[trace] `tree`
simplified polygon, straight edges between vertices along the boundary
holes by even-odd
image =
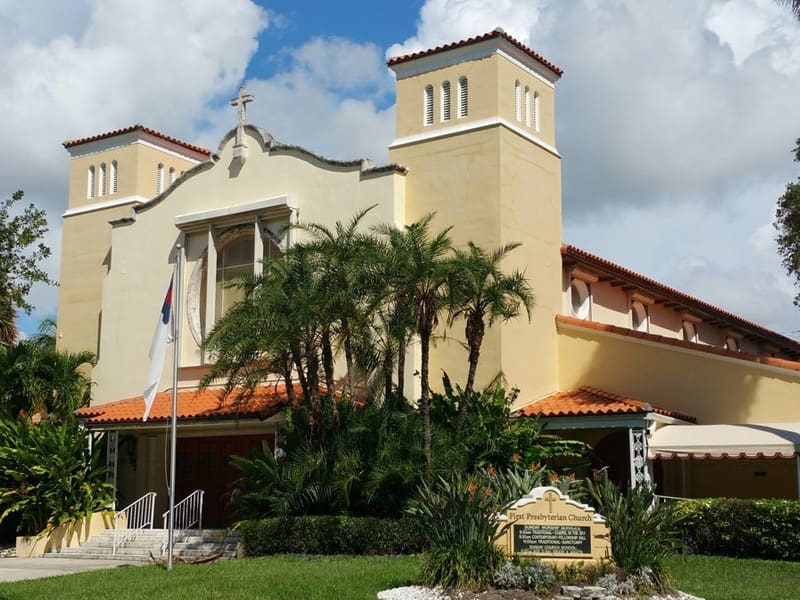
[[[56,351],[54,342],[45,333],[34,338],[17,342],[0,350],[0,416],[15,417],[22,411],[50,415],[59,420],[72,420],[75,409],[88,404],[91,390],[91,380],[84,367],[94,364],[95,356],[90,352],[75,353]]]
[[[356,338],[365,339],[370,317],[366,300],[370,285],[367,255],[374,239],[358,230],[363,218],[375,205],[358,212],[347,224],[337,221],[333,230],[319,223],[299,224],[299,228],[311,234],[312,242],[309,246],[316,256],[321,286],[324,290],[325,310],[331,317],[331,324],[335,329],[329,333],[338,340],[338,345],[345,350],[347,393],[350,398],[355,398],[355,369],[354,346]]]
[[[794,277],[796,282],[800,282],[800,176],[797,181],[788,183],[784,194],[779,198],[776,213],[776,219],[774,225],[778,231],[777,239],[778,251],[782,259],[782,263],[788,274]],[[800,138],[797,138],[795,150],[795,161],[800,162]],[[800,306],[800,293],[794,299],[794,304]]]
[[[430,223],[434,215],[430,213],[418,221],[407,226],[402,230],[392,227],[384,226],[377,229],[387,237],[395,259],[396,276],[402,288],[407,291],[410,306],[414,317],[415,333],[420,337],[421,363],[420,369],[421,387],[420,405],[423,417],[424,444],[428,465],[431,461],[430,388],[429,379],[430,343],[441,312],[445,305],[449,263],[446,257],[451,248],[450,227],[433,236],[430,231]]]
[[[800,20],[800,0],[777,0],[779,4],[781,4],[789,7],[793,14]]]
[[[464,318],[465,336],[469,352],[469,369],[458,416],[458,429],[463,422],[468,403],[472,395],[482,343],[487,325],[491,327],[496,321],[506,321],[519,315],[524,307],[530,321],[533,302],[533,293],[523,272],[516,271],[507,276],[500,269],[500,262],[520,243],[508,244],[489,253],[470,241],[466,249],[455,249],[449,271],[448,294],[449,322],[451,327],[457,318]]]
[[[0,201],[0,343],[5,344],[14,343],[17,333],[13,322],[18,309],[30,314],[33,307],[25,300],[33,284],[39,282],[49,284],[53,282],[40,265],[51,253],[50,249],[40,241],[48,229],[44,210],[36,208],[32,203],[26,207],[21,214],[12,215],[14,205],[23,199],[24,193],[20,190],[13,193],[11,198]]]

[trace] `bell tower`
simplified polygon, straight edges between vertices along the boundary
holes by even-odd
[[[102,325],[102,292],[103,282],[110,268],[112,254],[110,221],[129,216],[133,207],[161,195],[186,171],[211,156],[209,150],[191,145],[138,124],[133,126],[85,138],[67,141],[63,144],[71,158],[67,209],[63,216],[57,336],[57,348],[71,352],[88,351],[98,354],[99,331]]]
[[[456,246],[471,241],[489,250],[515,241],[523,244],[502,263],[503,271],[524,270],[536,297],[531,324],[524,315],[487,330],[479,366],[477,388],[488,383],[502,372],[508,385],[521,388],[521,400],[530,401],[557,390],[558,375],[557,336],[554,317],[561,309],[561,163],[555,140],[555,85],[563,71],[498,28],[484,35],[408,55],[391,58],[388,63],[396,76],[396,137],[390,148],[390,160],[406,167],[405,219],[408,224],[433,211],[437,214],[432,223],[434,232],[453,225],[452,237]],[[431,365],[431,373],[446,371],[455,382],[464,383],[467,353],[456,339],[438,343]],[[457,323],[451,333],[461,338],[463,325]]]

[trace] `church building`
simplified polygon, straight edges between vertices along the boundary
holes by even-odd
[[[798,342],[562,241],[561,161],[555,130],[556,89],[562,70],[498,28],[483,35],[388,60],[396,78],[396,134],[389,150],[390,164],[376,166],[370,160],[335,161],[273,138],[266,130],[244,122],[245,103],[253,99],[242,90],[235,100],[241,119],[213,152],[140,125],[64,142],[71,159],[68,207],[64,214],[58,340],[60,350],[97,352],[92,405],[77,412],[90,430],[107,432],[110,463],[121,507],[152,491],[166,503],[165,463],[172,384],[162,384],[147,423],[142,395],[153,328],[178,255],[184,264],[180,300],[181,353],[178,366],[178,500],[197,488],[205,491],[204,524],[226,524],[225,493],[236,473],[225,459],[267,439],[272,445],[287,395],[283,382],[264,382],[241,412],[214,389],[198,392],[197,385],[213,358],[204,350],[203,338],[239,295],[224,284],[240,272],[258,273],[263,259],[286,250],[303,232],[285,226],[310,221],[331,226],[373,205],[363,226],[386,223],[401,227],[435,211],[434,230],[451,226],[455,245],[472,241],[487,249],[519,241],[522,245],[503,262],[503,270],[524,269],[537,298],[532,320],[519,318],[486,330],[477,385],[486,384],[498,373],[521,391],[516,408],[520,419],[538,415],[547,428],[590,443],[618,481],[637,483],[653,479],[662,495],[686,497],[717,495],[797,498],[800,493],[800,346]],[[436,345],[430,369],[463,381],[467,351],[455,340]],[[409,349],[405,389],[418,395],[418,348]],[[169,382],[172,366],[168,359],[161,382]]]

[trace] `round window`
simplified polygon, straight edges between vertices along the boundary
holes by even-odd
[[[648,327],[647,318],[647,312],[645,307],[640,301],[634,301],[631,306],[632,324],[632,328],[636,331],[646,332]]]
[[[578,280],[574,280],[570,286],[570,299],[572,315],[580,319],[587,319],[589,316],[590,302],[590,295],[588,286],[584,281]]]

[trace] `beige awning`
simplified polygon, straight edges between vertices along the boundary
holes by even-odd
[[[800,453],[800,422],[788,423],[721,425],[667,425],[657,430],[648,441],[648,455],[649,459],[696,458],[791,458]]]

